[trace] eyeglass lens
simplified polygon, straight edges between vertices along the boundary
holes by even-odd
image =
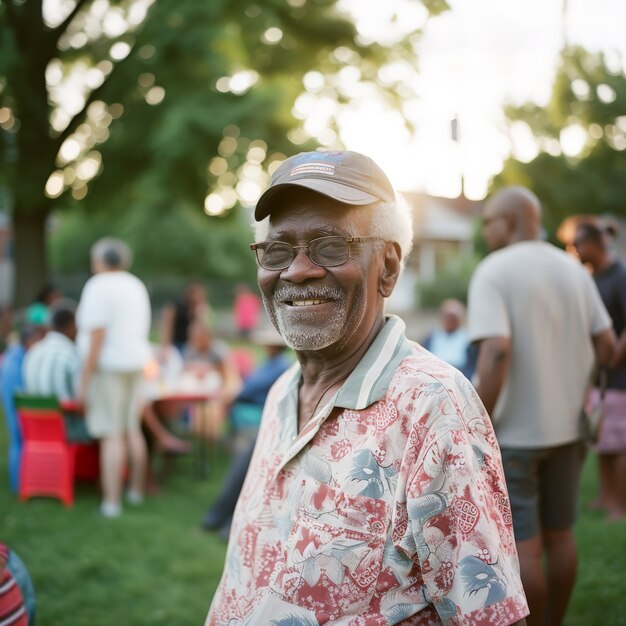
[[[313,239],[306,247],[309,257],[313,263],[321,266],[328,267],[340,265],[346,262],[349,256],[349,246],[345,238],[332,236]],[[292,246],[284,242],[266,242],[261,246],[257,247],[257,257],[260,265],[268,269],[286,269],[294,259],[296,249],[304,246]]]

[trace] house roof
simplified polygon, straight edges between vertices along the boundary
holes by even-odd
[[[402,192],[401,196],[408,201],[412,208],[414,222],[415,240],[469,241],[473,239],[475,219],[481,214],[483,202],[470,200],[462,196],[455,198],[446,198],[415,192]]]

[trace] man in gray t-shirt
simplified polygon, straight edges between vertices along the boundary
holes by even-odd
[[[552,624],[559,624],[564,614],[574,583],[576,556],[572,528],[576,518],[578,485],[585,449],[579,437],[578,420],[586,385],[595,359],[608,364],[613,354],[615,340],[610,319],[591,277],[578,262],[554,246],[540,240],[541,207],[538,200],[529,190],[519,187],[509,187],[496,194],[486,205],[483,217],[483,233],[491,254],[479,264],[470,284],[468,315],[468,328],[471,341],[480,343],[477,370],[477,390],[492,418],[502,453],[523,582],[531,613],[528,624],[543,624],[548,613]],[[547,559],[548,578],[542,570],[542,549]]]

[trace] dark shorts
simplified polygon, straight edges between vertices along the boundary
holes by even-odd
[[[501,449],[504,471],[511,504],[514,530],[516,541],[523,541],[537,536],[543,530],[564,530],[572,528],[577,518],[580,476],[587,449],[585,444],[581,441],[556,447],[539,449],[519,449],[505,448]]]

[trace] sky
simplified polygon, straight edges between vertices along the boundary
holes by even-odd
[[[448,0],[452,10],[427,21],[414,0],[342,0],[342,4],[353,14],[360,33],[366,38],[392,38],[394,34],[385,24],[385,16],[394,9],[401,11],[398,29],[414,29],[423,25],[423,35],[418,50],[419,74],[410,79],[419,99],[408,103],[403,113],[417,127],[414,136],[407,132],[400,115],[389,113],[381,103],[366,97],[341,119],[340,136],[347,148],[362,151],[375,159],[388,174],[398,191],[418,190],[451,197],[459,194],[463,174],[466,196],[478,200],[485,196],[490,178],[499,171],[514,142],[516,156],[529,161],[535,154],[534,143],[516,128],[511,139],[501,107],[507,103],[520,104],[530,100],[546,104],[565,35],[569,44],[579,44],[592,51],[605,50],[612,62],[623,67],[626,60],[626,2],[622,0],[569,0],[563,21],[563,0]],[[455,116],[459,122],[459,143],[451,140],[450,123]]]

